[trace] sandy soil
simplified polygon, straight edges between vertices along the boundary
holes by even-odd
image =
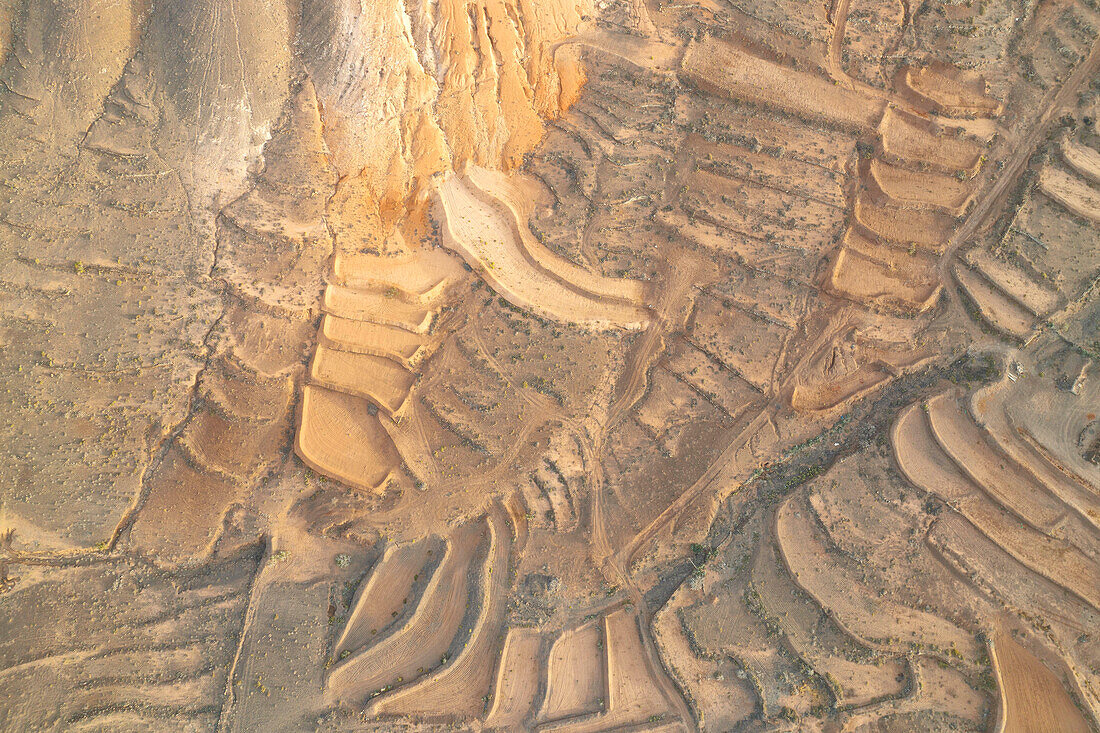
[[[0,0],[0,729],[98,731],[726,731],[1095,730],[1100,719],[1100,289],[1100,138],[1091,82],[1100,67],[1099,18],[1087,3],[973,3],[580,0],[271,0],[130,2]]]

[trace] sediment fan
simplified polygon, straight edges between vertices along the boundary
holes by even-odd
[[[975,3],[563,0],[0,0],[0,685],[0,730],[839,730],[1090,730],[1100,709],[1100,365],[1100,135],[1096,134],[1100,17],[1088,4],[995,0]]]

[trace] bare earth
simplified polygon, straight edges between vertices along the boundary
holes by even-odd
[[[1100,5],[1062,0],[685,0],[0,0],[0,731],[541,731],[1100,732]]]

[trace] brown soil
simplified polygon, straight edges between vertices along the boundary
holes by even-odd
[[[738,731],[1095,730],[1100,717],[1100,137],[1096,133],[1100,18],[1088,3],[939,3],[773,0],[448,0],[0,1],[0,729],[95,731]]]

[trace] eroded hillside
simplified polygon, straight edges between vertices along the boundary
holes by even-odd
[[[1100,10],[1085,1],[985,0],[977,2],[534,0],[19,0],[0,4],[0,405],[0,728],[15,730],[403,730],[722,731],[1097,730],[1100,706],[1100,133]]]

